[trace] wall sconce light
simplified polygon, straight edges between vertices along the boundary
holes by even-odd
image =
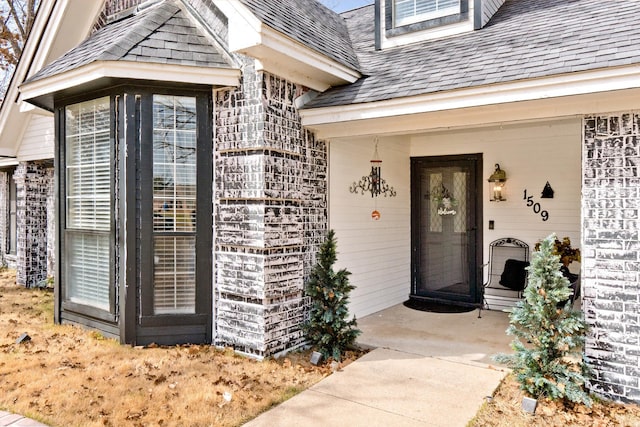
[[[370,161],[371,169],[369,175],[364,176],[357,182],[353,182],[349,189],[351,193],[364,195],[365,192],[370,193],[373,198],[382,195],[392,197],[396,196],[396,192],[393,187],[389,186],[381,176],[381,168],[382,162],[378,153],[378,141],[376,137],[375,144],[375,148],[373,156]]]
[[[500,164],[495,164],[495,170],[493,174],[489,177],[488,182],[491,184],[490,189],[490,201],[506,201],[505,190],[506,176],[506,172],[500,168]]]

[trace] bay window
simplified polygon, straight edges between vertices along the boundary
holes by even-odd
[[[59,319],[63,322],[86,324],[99,329],[108,336],[119,336],[122,342],[142,344],[169,344],[211,341],[212,216],[213,144],[211,88],[207,87],[183,88],[175,90],[122,85],[104,97],[61,100],[57,109],[59,178],[60,257],[59,272],[61,287]]]

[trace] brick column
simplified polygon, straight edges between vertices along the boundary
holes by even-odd
[[[46,162],[23,162],[18,165],[14,175],[17,187],[17,252],[16,257],[17,283],[29,287],[37,286],[47,278],[48,255],[47,250],[47,238],[49,226],[49,222],[53,216],[53,212],[48,212],[48,201],[51,197],[53,175],[52,166]]]
[[[640,237],[639,233],[640,197],[640,117],[639,113],[625,113],[584,117],[583,176],[583,195],[582,199],[583,227],[582,263],[583,267],[583,307],[590,330],[586,343],[585,354],[596,375],[590,385],[592,390],[615,400],[640,402]]]
[[[294,348],[305,342],[300,326],[306,317],[308,303],[303,294],[304,280],[314,262],[317,249],[325,234],[327,225],[326,202],[326,181],[327,161],[325,144],[315,140],[313,134],[302,129],[300,118],[293,102],[295,98],[303,93],[303,88],[271,75],[255,71],[251,62],[247,60],[244,69],[242,86],[236,90],[218,92],[215,101],[216,124],[215,171],[216,183],[214,199],[215,220],[216,298],[216,344],[232,346],[242,352],[261,357]]]

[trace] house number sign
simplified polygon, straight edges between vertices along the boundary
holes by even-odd
[[[540,215],[543,221],[547,221],[549,218],[549,214],[547,210],[542,210],[542,208],[539,202],[534,202],[533,197],[532,195],[528,195],[528,193],[526,189],[524,191],[524,196],[523,198],[526,202],[527,206],[532,208],[533,212]]]

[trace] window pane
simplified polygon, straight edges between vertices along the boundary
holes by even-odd
[[[80,232],[71,232],[66,234],[66,254],[65,258],[66,272],[66,283],[67,297],[70,301],[103,309],[109,311],[109,289],[110,279],[109,256],[109,238],[107,234],[91,234]]]
[[[66,177],[67,227],[77,229],[100,230],[110,230],[110,207],[111,191],[110,148],[109,97],[99,99],[66,107]]]
[[[111,158],[110,123],[110,97],[98,99],[65,107],[65,145],[66,197],[65,272],[66,297],[69,301],[110,311],[109,291],[110,287],[110,245],[109,234],[111,226]]]
[[[154,236],[154,314],[186,314],[195,313],[196,281],[195,273],[196,185],[196,103],[194,97],[161,96],[155,94],[153,105],[154,116],[153,149],[153,187],[154,231],[163,234]],[[169,233],[181,233],[173,237]]]
[[[190,232],[195,231],[196,195],[196,154],[195,99],[187,97],[159,96],[154,96],[154,126],[153,157],[153,178],[154,186],[153,190],[154,206],[154,230],[161,231]]]
[[[430,225],[429,230],[431,232],[443,232],[443,225],[442,216],[438,215],[438,204],[432,199],[430,199],[429,208],[429,221]],[[434,193],[443,185],[443,177],[442,173],[429,173],[429,179],[428,188],[431,190],[429,194]]]
[[[154,314],[166,314],[195,313],[195,237],[179,237],[157,236],[154,239]]]
[[[460,0],[395,0],[394,4],[395,22],[396,26],[404,25],[436,18],[443,16],[460,13]]]
[[[166,95],[154,95],[154,129],[165,129],[172,130],[176,129],[192,130],[196,130],[196,103],[194,97],[182,97]]]
[[[457,213],[454,217],[454,231],[460,233],[465,233],[467,230],[467,200],[466,196],[468,191],[467,186],[467,172],[454,172],[453,177],[453,196],[457,203],[456,207]]]

